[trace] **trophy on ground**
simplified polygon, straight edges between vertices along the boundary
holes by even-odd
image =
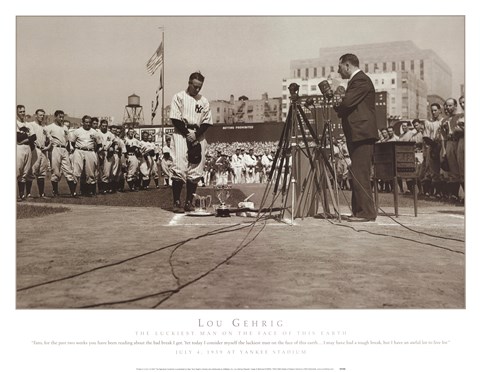
[[[213,214],[214,213],[207,211],[210,207],[212,198],[211,195],[203,196],[197,194],[193,194],[193,204],[195,208],[195,210],[190,212],[185,213],[190,216],[212,216]]]
[[[214,186],[215,193],[220,203],[221,204],[216,206],[216,217],[230,217],[230,207],[232,206],[226,204],[226,202],[229,198],[231,194],[232,187],[232,183],[229,179],[226,183],[216,183]]]

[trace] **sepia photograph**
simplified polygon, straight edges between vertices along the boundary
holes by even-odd
[[[465,308],[464,139],[465,17],[56,17],[17,17],[17,308],[224,309],[298,309]],[[328,37],[315,32],[318,26],[339,31]],[[349,38],[345,37],[368,23],[368,33]],[[449,24],[434,36],[427,31]]]
[[[22,11],[8,17],[13,31],[13,92],[16,120],[16,146],[10,152],[17,179],[4,201],[13,208],[12,242],[8,246],[8,315],[15,330],[2,340],[2,345],[14,344],[32,358],[17,361],[16,370],[65,371],[64,361],[78,360],[67,370],[120,371],[427,371],[465,370],[472,342],[465,329],[478,300],[469,295],[473,284],[466,272],[472,268],[466,214],[475,197],[465,186],[466,172],[471,181],[473,160],[465,162],[466,69],[469,14],[454,12],[438,15],[282,15],[188,14],[157,15],[45,14]],[[408,356],[399,362],[390,362],[401,355]]]

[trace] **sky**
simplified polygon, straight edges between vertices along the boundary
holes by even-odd
[[[232,93],[236,99],[243,94],[252,99],[260,99],[265,92],[271,97],[281,97],[282,79],[290,77],[290,60],[319,57],[319,48],[372,43],[411,40],[421,49],[431,49],[450,66],[452,73],[452,96],[459,97],[459,85],[465,82],[465,25],[463,16],[326,16],[232,16],[180,16],[160,17],[138,16],[34,16],[16,17],[16,101],[25,105],[29,114],[38,108],[44,108],[49,113],[61,108],[71,116],[80,117],[86,114],[98,116],[114,116],[116,124],[122,121],[129,94],[139,94],[146,124],[150,124],[151,103],[159,83],[159,70],[152,76],[148,74],[145,65],[160,43],[163,31],[165,50],[165,106],[169,105],[173,94],[186,88],[189,74],[199,70],[206,78],[202,93],[210,100],[228,100]],[[153,124],[159,124],[158,115]]]

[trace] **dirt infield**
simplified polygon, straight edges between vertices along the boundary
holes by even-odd
[[[220,309],[290,309],[465,308],[464,208],[438,203],[422,202],[418,217],[414,217],[412,208],[401,208],[399,217],[394,220],[388,215],[380,215],[376,221],[358,224],[313,218],[296,219],[293,224],[271,220],[255,222],[254,218],[232,216],[228,218],[179,216],[159,207],[135,207],[69,204],[69,211],[36,218],[33,229],[32,218],[17,220],[17,308],[95,308]],[[383,207],[387,214],[394,212],[392,207]],[[249,195],[252,190],[245,186],[244,194]],[[257,204],[261,196],[258,192],[254,199]]]

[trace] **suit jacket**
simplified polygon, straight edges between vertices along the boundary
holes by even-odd
[[[339,105],[334,107],[342,121],[342,125],[347,142],[354,142],[372,139],[378,139],[378,134],[375,111],[375,91],[374,86],[371,80],[363,71],[358,71],[349,82],[343,99]]]

